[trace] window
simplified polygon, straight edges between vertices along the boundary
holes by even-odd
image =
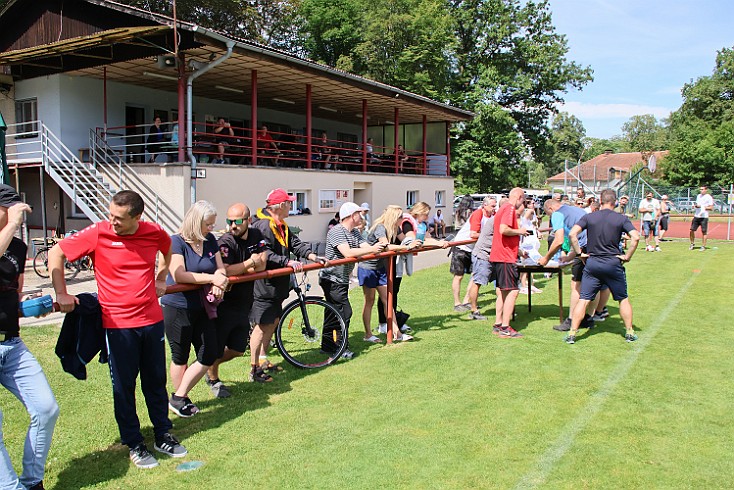
[[[20,134],[15,138],[34,138],[38,136],[38,128],[37,121],[38,117],[37,112],[37,98],[30,98],[32,99],[19,100],[15,102],[16,116],[16,123],[20,123],[17,130]]]
[[[295,196],[296,198],[289,212],[289,215],[297,215],[304,214],[304,210],[309,209],[308,202],[308,191],[294,190],[289,190],[288,193],[291,196]],[[311,214],[309,212],[305,214]]]
[[[436,208],[441,207],[445,207],[445,201],[446,191],[440,190],[439,191],[435,191],[435,206]]]
[[[407,191],[406,200],[406,206],[409,208],[416,204],[418,201],[418,191]]]

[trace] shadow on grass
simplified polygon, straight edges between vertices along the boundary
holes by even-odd
[[[58,476],[55,488],[62,489],[68,489],[99,485],[119,478],[126,474],[131,464],[127,446],[116,443],[103,450],[98,451],[75,458],[67,463],[64,469]]]

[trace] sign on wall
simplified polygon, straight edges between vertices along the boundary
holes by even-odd
[[[351,190],[319,190],[319,212],[335,212],[339,210],[342,204],[351,200]]]

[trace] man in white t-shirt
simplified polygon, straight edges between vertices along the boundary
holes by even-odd
[[[704,251],[706,247],[709,211],[713,210],[714,202],[712,196],[708,192],[707,186],[700,186],[700,194],[697,196],[695,206],[694,204],[695,212],[694,217],[691,223],[690,232],[690,245],[689,250],[693,250],[695,247],[695,232],[700,226],[702,234],[702,245],[699,250]]]
[[[642,229],[646,244],[646,251],[655,251],[660,252],[658,230],[656,225],[658,217],[660,213],[660,204],[658,200],[653,198],[653,192],[648,192],[645,199],[641,200],[640,204],[638,209],[642,216]],[[655,247],[653,247],[650,243],[651,234],[654,238]]]

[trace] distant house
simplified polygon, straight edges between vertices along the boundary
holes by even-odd
[[[620,153],[613,153],[608,151],[556,175],[547,179],[547,184],[568,194],[578,187],[583,187],[594,192],[600,191],[607,188],[615,188],[622,184],[629,176],[632,168],[646,161],[649,156],[640,152]],[[669,154],[668,150],[652,152],[656,159],[658,165],[663,158]]]

